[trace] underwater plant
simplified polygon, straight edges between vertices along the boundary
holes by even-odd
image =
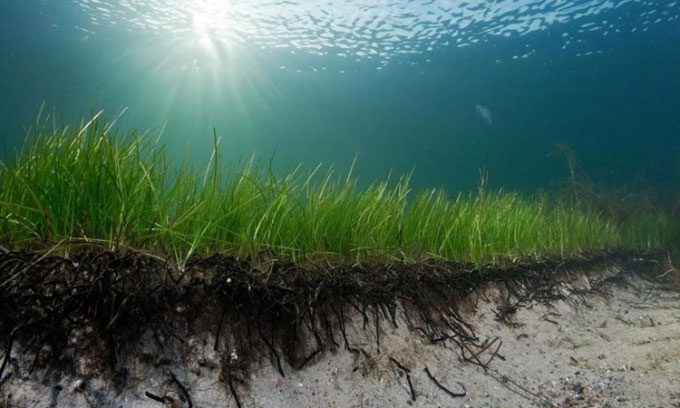
[[[596,210],[571,202],[561,203],[544,195],[528,197],[518,193],[488,191],[484,184],[475,193],[452,196],[438,188],[412,192],[408,175],[376,182],[365,188],[360,188],[353,168],[343,177],[320,165],[305,173],[298,168],[281,175],[251,159],[238,169],[226,169],[219,160],[219,139],[215,133],[213,154],[202,171],[185,164],[173,166],[157,138],[132,130],[123,133],[114,131],[114,121],[104,121],[100,112],[74,125],[55,125],[51,117],[40,115],[27,134],[25,146],[11,159],[0,164],[0,243],[9,250],[24,249],[71,251],[83,246],[137,250],[183,265],[192,255],[222,252],[251,257],[268,251],[294,260],[418,260],[428,258],[478,262],[550,256],[567,257],[582,253],[615,248],[652,248],[662,246],[672,232],[662,213],[650,213],[620,225]]]

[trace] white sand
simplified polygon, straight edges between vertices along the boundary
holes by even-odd
[[[506,359],[494,358],[487,373],[481,367],[462,361],[454,343],[432,345],[425,342],[401,322],[398,330],[383,322],[380,353],[376,348],[372,330],[364,332],[357,323],[348,334],[354,346],[364,348],[372,357],[358,357],[343,349],[322,354],[299,372],[284,366],[286,377],[282,378],[267,360],[253,372],[249,386],[237,388],[244,407],[382,407],[389,406],[456,407],[516,407],[539,406],[572,407],[680,407],[680,295],[638,278],[631,278],[632,285],[613,288],[609,297],[590,294],[579,300],[553,302],[550,306],[532,303],[513,315],[514,327],[495,320],[493,298],[497,291],[490,289],[474,314],[469,316],[479,337],[503,340],[499,353]],[[188,338],[191,348],[183,360],[163,367],[135,360],[128,363],[128,384],[121,393],[109,384],[90,376],[82,365],[78,373],[60,378],[54,374],[46,374],[44,380],[13,378],[1,390],[8,406],[59,406],[162,407],[162,404],[145,397],[144,391],[179,398],[178,386],[168,379],[167,370],[171,369],[188,388],[195,407],[227,407],[236,405],[227,385],[219,380],[218,357],[212,351],[210,334],[203,338]],[[437,388],[424,372],[426,365],[439,382],[455,392],[461,391],[457,381],[466,386],[466,397],[453,398]],[[394,358],[409,369],[417,400],[412,401],[405,374],[388,357]],[[491,356],[488,351],[480,359]]]

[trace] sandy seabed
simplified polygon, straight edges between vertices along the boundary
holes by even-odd
[[[629,277],[628,285],[613,287],[606,296],[588,294],[575,302],[558,301],[549,305],[531,304],[519,309],[508,324],[496,320],[493,302],[482,303],[476,313],[476,330],[489,338],[502,340],[501,348],[487,369],[463,361],[456,350],[424,344],[412,336],[406,338],[395,332],[383,344],[380,355],[365,378],[352,370],[363,362],[345,358],[334,358],[282,379],[270,371],[255,382],[251,391],[253,406],[290,407],[303,406],[362,407],[405,406],[446,407],[680,407],[680,294],[636,277]],[[467,391],[465,396],[453,398],[438,388],[424,371],[426,366],[439,382],[453,392]],[[388,359],[391,355],[409,369],[415,396],[414,401],[404,372]],[[487,351],[480,359],[489,358],[492,351]]]
[[[48,370],[30,377],[15,376],[8,379],[1,390],[0,406],[15,407],[189,407],[290,407],[309,406],[332,407],[374,407],[397,406],[452,407],[680,407],[680,294],[628,272],[624,282],[612,285],[602,293],[572,293],[564,300],[542,303],[529,300],[502,320],[498,320],[497,299],[502,292],[492,286],[474,296],[476,307],[467,312],[467,319],[486,348],[465,351],[449,340],[432,345],[400,321],[395,325],[382,323],[379,347],[373,331],[364,329],[360,316],[348,324],[348,336],[359,352],[349,352],[342,347],[319,354],[300,370],[293,370],[284,363],[284,377],[270,361],[264,361],[250,371],[245,383],[234,383],[239,401],[220,377],[220,358],[212,348],[212,334],[204,333],[186,339],[186,347],[180,355],[171,356],[164,362],[152,361],[142,355],[126,360],[127,381],[124,388],[78,372],[57,374]],[[588,277],[581,275],[578,287],[590,286]],[[165,404],[148,395],[165,398]],[[479,360],[485,368],[469,360]]]

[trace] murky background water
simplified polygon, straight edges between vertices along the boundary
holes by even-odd
[[[414,1],[112,0],[26,0],[0,2],[0,155],[5,156],[22,142],[23,128],[30,125],[42,100],[67,120],[101,107],[112,117],[128,106],[121,125],[148,129],[167,124],[163,140],[176,156],[205,160],[212,146],[212,127],[216,128],[230,161],[256,153],[265,160],[273,155],[276,168],[289,168],[295,163],[332,163],[342,170],[358,155],[360,178],[366,181],[385,176],[390,168],[400,173],[414,169],[416,186],[442,185],[454,191],[476,186],[480,168],[487,167],[491,186],[529,191],[553,187],[568,176],[564,160],[552,154],[559,143],[575,149],[585,171],[598,182],[615,185],[640,179],[662,188],[680,188],[680,3],[673,1],[484,0]]]

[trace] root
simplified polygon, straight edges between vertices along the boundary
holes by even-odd
[[[20,344],[35,356],[35,366],[50,366],[65,369],[73,365],[73,356],[86,351],[103,358],[103,368],[115,372],[116,358],[139,343],[144,332],[162,333],[166,340],[157,342],[161,349],[167,341],[181,342],[194,323],[193,315],[214,316],[209,329],[215,335],[214,350],[228,353],[238,349],[238,358],[224,357],[221,377],[240,406],[240,400],[235,387],[252,364],[268,356],[280,374],[284,377],[283,362],[299,370],[326,351],[342,347],[359,355],[367,351],[353,346],[347,328],[350,314],[363,318],[364,330],[374,330],[375,345],[380,349],[384,321],[396,328],[398,308],[402,311],[407,326],[433,343],[452,341],[458,346],[462,358],[487,369],[495,358],[503,358],[499,353],[502,342],[498,337],[481,343],[461,311],[461,302],[493,283],[502,286],[504,295],[497,303],[496,319],[510,323],[510,317],[519,307],[530,302],[548,302],[565,298],[560,284],[569,273],[625,262],[641,255],[622,253],[597,254],[572,260],[549,259],[538,262],[510,262],[484,266],[436,260],[413,263],[322,265],[297,264],[274,257],[266,263],[261,260],[242,260],[226,255],[190,258],[186,263],[184,279],[177,281],[168,263],[132,252],[91,251],[75,254],[68,258],[62,256],[0,251],[0,333],[11,333],[4,340],[4,355],[0,364],[0,386],[7,381],[6,367],[14,344]],[[191,406],[189,390],[170,373],[185,400]],[[313,351],[304,347],[312,338],[315,343]],[[391,358],[394,363],[409,376],[406,368]],[[411,388],[412,400],[417,397]]]

